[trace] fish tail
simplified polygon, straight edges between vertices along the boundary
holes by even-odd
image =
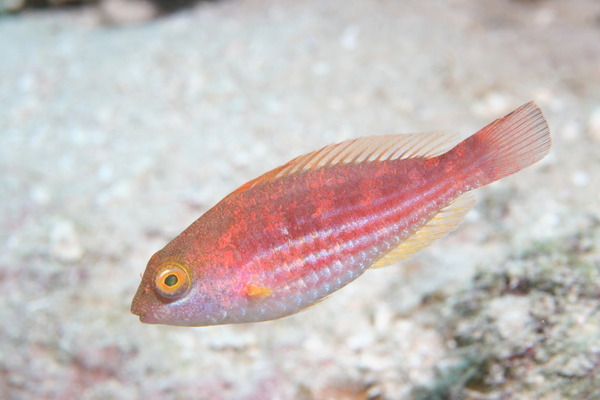
[[[532,101],[523,105],[502,118],[491,123],[455,147],[451,152],[456,157],[470,160],[469,165],[470,189],[486,185],[519,171],[542,159],[549,152],[551,145],[550,131],[546,120],[541,111]]]

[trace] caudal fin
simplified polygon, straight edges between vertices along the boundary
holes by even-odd
[[[460,152],[462,150],[475,156],[475,165],[476,169],[474,187],[482,186],[514,173],[529,166],[542,159],[550,151],[551,141],[549,129],[547,122],[541,111],[532,101],[523,105],[512,112],[488,125],[460,144],[454,149]]]

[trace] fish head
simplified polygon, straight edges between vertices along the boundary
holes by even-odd
[[[213,269],[196,265],[190,262],[184,257],[173,256],[163,249],[155,254],[149,261],[131,305],[131,312],[139,317],[143,323],[183,326],[203,326],[224,324],[233,322],[230,310],[236,309],[235,298],[232,294],[231,286],[226,280],[215,278]]]

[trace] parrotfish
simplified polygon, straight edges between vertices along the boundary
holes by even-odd
[[[375,136],[344,141],[301,156],[244,184],[206,212],[150,259],[132,303],[131,311],[146,323],[186,326],[203,326],[264,321],[288,316],[312,305],[356,279],[368,269],[392,264],[415,253],[456,228],[474,204],[473,190],[514,173],[542,159],[550,150],[551,142],[548,124],[539,108],[530,102],[486,126],[461,142],[444,132]]]

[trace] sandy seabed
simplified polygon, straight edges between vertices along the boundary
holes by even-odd
[[[171,15],[134,24],[108,23],[93,6],[0,16],[0,239],[0,398],[8,399],[600,399],[600,2],[592,0],[485,1],[231,0],[203,3]],[[465,136],[531,99],[545,111],[552,130],[553,151],[542,163],[478,191],[479,203],[457,231],[401,265],[371,271],[324,302],[292,317],[266,323],[198,328],[144,325],[128,310],[148,258],[226,194],[248,180],[301,154],[344,139],[374,134],[446,130]]]

